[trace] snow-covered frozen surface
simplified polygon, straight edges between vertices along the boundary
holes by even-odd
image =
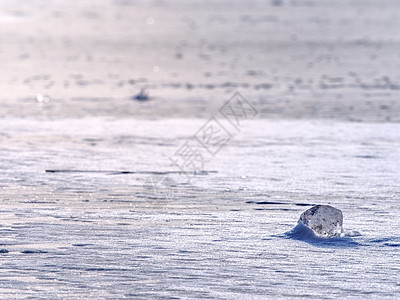
[[[283,121],[249,120],[243,123],[242,131],[213,158],[207,162],[205,169],[219,171],[194,177],[190,183],[178,176],[169,198],[144,186],[149,174],[85,173],[44,173],[46,169],[133,170],[175,170],[169,158],[184,141],[190,138],[205,121],[197,119],[140,120],[87,118],[80,120],[1,120],[1,229],[1,248],[9,252],[1,254],[1,295],[13,297],[30,296],[52,298],[88,297],[117,298],[127,297],[160,298],[242,298],[289,297],[336,298],[345,296],[391,298],[399,293],[399,194],[400,128],[398,124],[365,124],[318,121]],[[308,236],[284,234],[294,227],[301,213],[314,204],[328,204],[343,210],[345,237],[323,241]]]

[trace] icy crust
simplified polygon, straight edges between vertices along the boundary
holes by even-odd
[[[314,232],[316,236],[325,238],[340,237],[342,232],[343,216],[341,210],[340,210],[328,205],[316,205],[302,213],[298,222],[309,228]]]

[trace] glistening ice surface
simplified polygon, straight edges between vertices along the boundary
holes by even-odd
[[[340,237],[343,231],[342,224],[343,226],[343,216],[342,212],[338,209],[328,205],[316,205],[302,213],[299,219],[298,223],[307,227],[318,237],[325,238],[331,238]]]
[[[398,168],[400,131],[398,124],[362,124],[331,122],[288,121],[272,122],[266,120],[248,121],[243,128],[243,134],[239,135],[207,164],[207,169],[218,170],[217,174],[199,175],[194,178],[191,185],[178,185],[173,188],[171,199],[143,187],[149,175],[101,173],[44,173],[48,167],[77,169],[172,170],[168,157],[203,124],[203,120],[165,120],[157,121],[109,120],[97,119],[41,121],[13,120],[1,121],[2,195],[2,247],[10,252],[1,255],[2,292],[6,296],[80,297],[207,298],[262,298],[266,296],[332,298],[354,295],[358,297],[372,295],[389,298],[399,293],[399,246]],[[300,237],[289,238],[283,233],[292,229],[307,206],[316,203],[329,204],[342,210],[344,215],[344,231],[349,238],[331,239],[326,242]]]
[[[400,151],[399,5],[397,1],[257,1],[135,1],[131,0],[97,1],[5,1],[0,2],[0,299],[269,299],[298,298],[325,299],[350,298],[397,299],[400,292],[400,239],[399,235]],[[257,109],[257,115],[241,121],[236,131],[226,122],[222,123],[233,135],[217,152],[205,152],[204,172],[198,172],[189,183],[170,159],[207,124],[221,118],[219,110],[237,90]],[[343,234],[338,238],[318,240],[304,229],[295,227],[301,213],[316,204],[330,205],[343,211]],[[138,101],[134,98],[144,88],[150,95],[149,101]],[[79,172],[44,172],[47,170],[66,170]]]

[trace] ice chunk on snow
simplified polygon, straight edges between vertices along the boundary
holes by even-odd
[[[342,229],[343,217],[341,210],[340,210],[328,205],[316,205],[302,213],[298,222],[301,223],[309,228],[319,237],[327,237],[325,238],[338,237],[342,233]]]

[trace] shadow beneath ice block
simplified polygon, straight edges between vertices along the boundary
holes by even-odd
[[[361,244],[355,241],[350,237],[343,235],[338,237],[324,238],[318,236],[309,228],[301,223],[298,223],[293,229],[285,233],[282,237],[290,239],[298,240],[303,241],[307,243],[317,247],[332,248],[352,248],[361,246]]]

